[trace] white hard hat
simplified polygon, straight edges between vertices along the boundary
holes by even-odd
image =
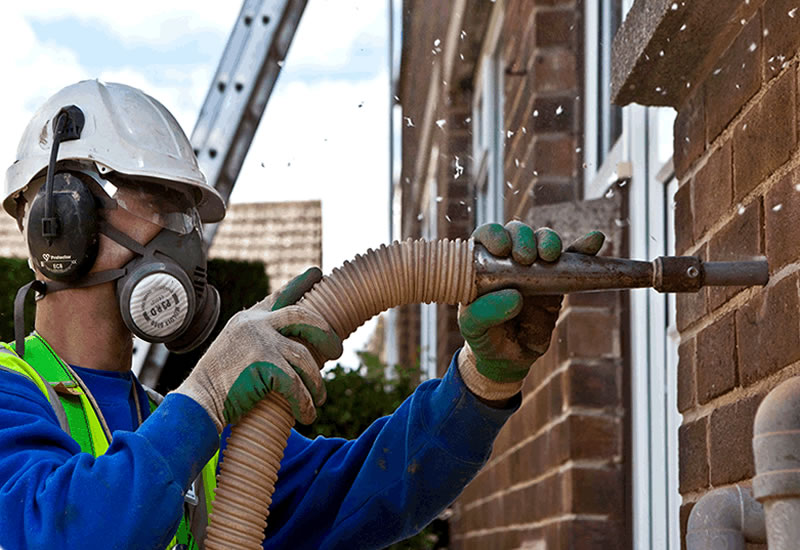
[[[4,210],[16,217],[16,199],[23,193],[36,192],[31,183],[47,169],[53,137],[53,119],[64,106],[75,105],[84,112],[85,123],[80,139],[61,142],[57,161],[76,161],[93,164],[101,175],[110,179],[116,173],[135,179],[165,183],[172,187],[181,187],[197,197],[197,210],[202,222],[219,222],[225,216],[225,204],[218,192],[209,185],[200,169],[190,143],[180,126],[168,110],[159,102],[138,89],[121,84],[87,80],[67,87],[53,95],[34,115],[24,132],[18,147],[16,161],[6,170]]]

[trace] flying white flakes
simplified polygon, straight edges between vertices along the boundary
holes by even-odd
[[[437,203],[441,203],[443,199],[443,197],[441,196],[437,196],[435,200]]]
[[[781,210],[783,206],[782,203],[779,203],[774,206],[773,206],[772,210],[775,212],[777,212]]]
[[[436,121],[436,125],[440,128],[442,128],[444,127],[446,123],[446,119],[440,119]]]
[[[674,11],[678,10],[679,6],[677,2],[675,2],[671,5],[671,9]]]
[[[514,132],[510,130],[509,129],[506,133],[506,137],[509,138],[511,138],[514,134]]]
[[[796,15],[798,10],[798,7],[795,7],[788,12],[788,16],[793,19]]]
[[[407,116],[403,118],[406,122],[406,126],[409,127],[414,127],[414,124],[411,118]]]
[[[604,194],[605,198],[610,199],[614,197],[615,193],[613,187],[612,187],[608,189],[608,191]]]
[[[437,47],[441,44],[441,41],[438,37],[434,42],[434,46]]]
[[[559,104],[555,111],[556,116],[557,115],[561,115],[564,111],[563,106]]]
[[[458,156],[455,156],[454,169],[455,167],[454,179],[458,179],[463,173],[464,171],[464,167],[460,164],[460,160]]]
[[[460,35],[461,40],[464,40],[466,38],[467,34],[468,33],[464,30],[461,30]]]
[[[534,117],[538,117],[539,115],[539,114],[538,110],[534,109],[532,116]]]
[[[506,186],[510,189],[514,188],[513,187],[510,181],[506,181]]]
[[[420,221],[424,219],[424,215],[421,211],[417,216],[417,220]]]
[[[685,31],[687,27],[687,23],[686,25],[685,23],[680,27],[679,32]]]
[[[757,44],[754,42],[753,42],[749,45],[748,49],[750,52],[754,52],[757,48]]]
[[[800,184],[796,184],[795,186],[795,190],[799,192],[800,192]]]
[[[768,28],[764,28],[762,32],[762,34],[765,38],[766,37],[769,35],[769,30]]]
[[[451,219],[449,216],[450,215],[445,215],[445,218],[448,223],[451,223],[452,220]]]
[[[738,215],[743,215],[745,212],[745,207],[739,203],[737,211]]]

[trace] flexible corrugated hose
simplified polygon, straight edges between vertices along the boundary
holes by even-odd
[[[476,246],[472,240],[407,241],[369,251],[333,271],[304,296],[302,303],[322,315],[343,341],[357,328],[378,313],[400,305],[433,302],[447,304],[470,303],[480,294],[501,288],[517,287],[529,294],[560,294],[572,292],[652,287],[661,292],[692,292],[706,285],[733,286],[767,284],[769,271],[766,259],[737,262],[703,262],[695,257],[662,257],[650,262],[564,252],[556,263],[536,262],[530,266],[522,266],[510,260],[493,257],[481,246]],[[280,463],[294,420],[287,401],[279,394],[269,394],[233,428],[225,450],[205,545],[208,550],[260,549]]]

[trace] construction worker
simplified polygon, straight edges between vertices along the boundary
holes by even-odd
[[[86,80],[59,91],[38,110],[22,136],[15,163],[7,170],[5,208],[24,232],[36,281],[20,290],[15,303],[16,340],[0,347],[0,548],[196,548],[204,540],[220,445],[224,448],[229,429],[265,394],[276,391],[287,399],[298,422],[311,423],[326,393],[315,356],[330,360],[341,355],[341,341],[322,316],[296,303],[322,275],[313,267],[258,304],[234,316],[183,383],[163,399],[141,386],[131,371],[132,335],[179,352],[195,348],[208,336],[219,315],[218,293],[206,282],[201,223],[221,221],[225,203],[200,173],[192,148],[176,121],[161,104],[134,87]],[[291,432],[273,497],[264,548],[380,548],[416,533],[451,503],[487,460],[497,432],[520,404],[520,388],[534,360],[546,350],[559,311],[560,297],[524,300],[517,290],[500,290],[461,308],[458,321],[466,342],[441,380],[426,381],[390,416],[378,420],[356,440],[306,438]],[[473,236],[493,253],[528,265],[538,257],[553,262],[561,253],[561,241],[556,233],[513,223],[479,227]],[[37,294],[35,332],[23,335],[22,304],[30,289]],[[602,244],[602,234],[591,234],[577,243],[575,250],[594,255]]]

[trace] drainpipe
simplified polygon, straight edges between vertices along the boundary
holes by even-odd
[[[745,550],[747,543],[764,543],[766,539],[764,511],[760,503],[755,500],[749,487],[735,486],[716,489],[704,495],[694,506],[689,516],[686,539],[686,550]]]
[[[756,474],[752,484],[754,495],[765,507],[768,546],[770,550],[797,549],[800,544],[800,377],[794,377],[782,383],[771,391],[759,406],[755,419],[753,444]]]

